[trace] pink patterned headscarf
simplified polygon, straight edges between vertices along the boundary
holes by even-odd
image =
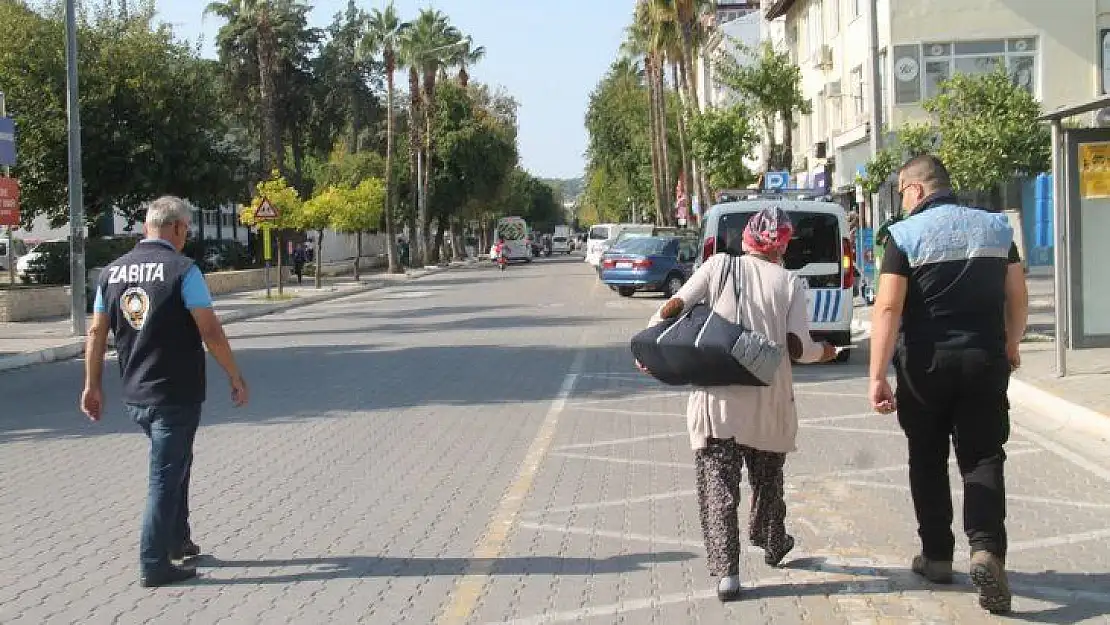
[[[746,251],[762,254],[780,254],[784,253],[794,232],[794,228],[787,214],[777,206],[762,209],[751,217],[743,233],[743,243]]]

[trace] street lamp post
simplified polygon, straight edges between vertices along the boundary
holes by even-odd
[[[66,0],[65,10],[66,28],[67,102],[68,134],[68,165],[70,245],[71,311],[72,333],[80,337],[86,334],[86,318],[84,213],[82,187],[79,93],[78,86],[76,11],[75,0]]]

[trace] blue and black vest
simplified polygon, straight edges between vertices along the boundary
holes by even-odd
[[[906,256],[911,272],[902,325],[902,339],[906,344],[925,343],[941,348],[982,348],[992,350],[1005,350],[1005,280],[1012,254],[1014,233],[1007,217],[1003,214],[946,203],[933,204],[890,227],[891,240]]]
[[[136,245],[135,249],[109,265],[101,274],[99,284],[115,338],[123,384],[123,399],[126,403],[141,405],[188,405],[202,403],[205,398],[205,353],[198,328],[183,299],[181,282],[195,263],[159,241],[143,241]]]

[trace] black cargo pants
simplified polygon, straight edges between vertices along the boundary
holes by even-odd
[[[910,486],[924,555],[931,560],[952,561],[954,552],[953,515],[948,466],[950,440],[954,447],[964,489],[964,528],[973,552],[984,550],[1004,558],[1007,546],[1005,526],[1004,445],[1009,436],[1009,403],[1007,397],[1010,368],[1004,351],[963,348],[948,350],[900,343],[896,356],[898,420],[908,440]]]

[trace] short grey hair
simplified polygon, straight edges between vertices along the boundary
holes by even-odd
[[[162,228],[178,222],[189,222],[192,215],[192,209],[186,201],[178,197],[166,195],[154,200],[148,207],[144,223],[155,228]]]

